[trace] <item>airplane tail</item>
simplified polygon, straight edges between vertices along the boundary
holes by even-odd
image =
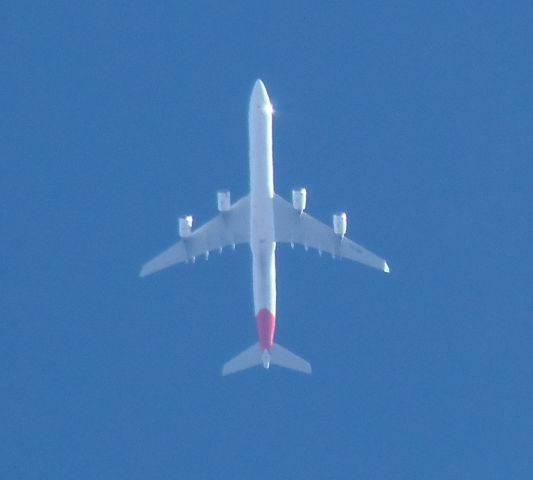
[[[255,343],[232,359],[225,363],[222,371],[222,375],[227,375],[241,371],[261,364],[266,370],[272,364],[304,373],[310,374],[312,370],[310,364],[305,360],[277,344],[273,344],[270,350],[261,350],[259,343]]]

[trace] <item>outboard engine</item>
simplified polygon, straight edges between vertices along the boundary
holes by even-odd
[[[300,188],[296,189],[292,189],[292,198],[293,208],[298,211],[299,211],[300,214],[305,210],[306,206],[306,189],[304,188]]]
[[[179,219],[179,226],[178,230],[179,232],[179,236],[182,238],[186,238],[190,236],[192,231],[192,228],[193,218],[190,214],[186,216],[181,216]]]
[[[231,196],[230,191],[224,190],[217,192],[217,207],[219,212],[226,212],[230,210],[231,206]]]
[[[333,215],[333,229],[335,234],[341,238],[345,236],[347,229],[347,217],[345,212],[341,212]]]

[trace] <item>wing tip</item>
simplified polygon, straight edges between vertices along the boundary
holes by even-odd
[[[152,272],[148,266],[146,265],[144,265],[141,269],[139,273],[139,277],[143,278],[151,274]]]

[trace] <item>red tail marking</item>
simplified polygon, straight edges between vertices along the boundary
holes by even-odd
[[[260,310],[257,314],[256,318],[259,341],[261,348],[269,350],[272,347],[273,343],[275,327],[275,316],[267,309],[265,308]]]

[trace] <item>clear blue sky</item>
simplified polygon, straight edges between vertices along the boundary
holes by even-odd
[[[1,18],[0,219],[2,254],[0,305],[0,479],[302,479],[327,478],[388,479],[533,479],[532,157],[533,9],[530,2],[413,2],[77,2],[4,2]],[[245,248],[141,280],[137,274],[142,263],[176,240],[177,215],[191,212],[200,224],[215,213],[215,191],[225,186],[236,198],[248,192],[247,104],[255,78],[263,78],[276,109],[274,135],[276,191],[288,197],[292,186],[307,186],[309,211],[326,222],[337,209],[348,211],[350,236],[390,260],[390,276],[360,266],[278,246],[278,341],[314,364],[311,377],[273,368],[221,378],[221,365],[256,339],[252,300],[250,252]]]

